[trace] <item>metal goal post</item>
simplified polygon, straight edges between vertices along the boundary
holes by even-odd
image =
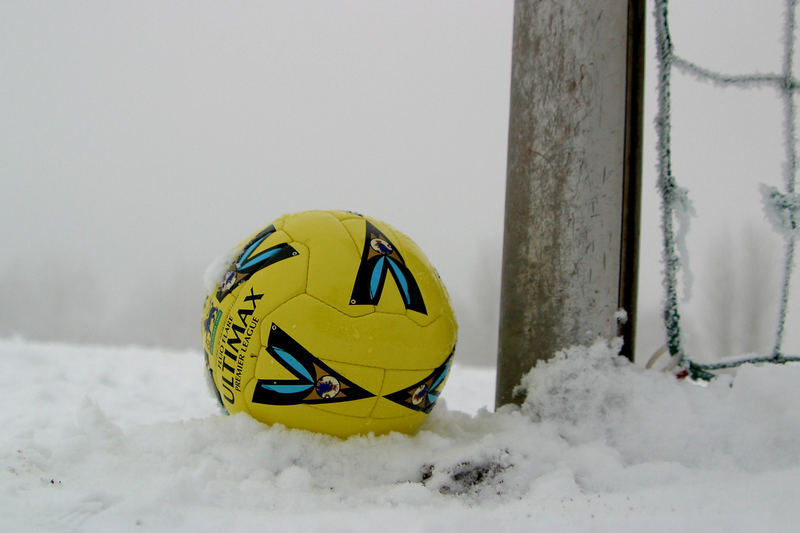
[[[623,336],[623,354],[632,359],[636,319],[636,287],[642,132],[645,6],[643,0],[515,0],[513,46],[496,399],[497,406],[523,400],[512,392],[522,376],[536,363],[571,345],[591,343],[598,337]],[[627,312],[627,320],[620,320],[620,310]]]

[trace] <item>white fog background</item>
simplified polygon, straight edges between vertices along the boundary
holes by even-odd
[[[0,336],[99,344],[130,344],[199,349],[204,269],[215,257],[283,213],[315,208],[356,210],[391,223],[414,238],[436,265],[450,291],[460,324],[459,360],[466,363],[494,364],[499,300],[513,1],[389,1],[361,0],[271,2],[28,2],[5,0],[0,5]],[[782,111],[777,92],[769,89],[724,89],[699,83],[675,72],[673,84],[673,166],[678,181],[688,187],[697,212],[689,234],[690,263],[694,278],[690,301],[682,308],[688,350],[699,359],[772,349],[783,257],[782,244],[764,219],[758,187],[761,182],[782,187]],[[671,22],[676,52],[704,66],[732,73],[780,72],[783,1],[672,0]],[[661,290],[659,208],[655,188],[653,27],[650,19],[645,128],[644,183],[638,360],[645,359],[664,342],[659,313]],[[800,298],[795,280],[784,351],[800,352],[797,321]]]

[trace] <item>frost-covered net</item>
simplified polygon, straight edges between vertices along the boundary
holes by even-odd
[[[785,0],[782,73],[775,74],[730,75],[702,67],[675,54],[668,21],[668,0],[655,0],[656,38],[658,50],[658,114],[656,120],[658,144],[658,187],[661,193],[663,242],[665,304],[663,314],[667,332],[667,348],[680,365],[695,378],[711,379],[711,371],[740,365],[746,362],[763,362],[784,363],[790,361],[800,361],[799,357],[786,355],[782,349],[794,259],[795,244],[799,234],[800,198],[796,191],[797,164],[795,94],[800,88],[800,83],[794,76],[792,67],[795,42],[797,0]],[[711,365],[697,364],[683,351],[678,292],[678,272],[683,268],[686,291],[692,284],[685,241],[690,217],[695,214],[687,190],[679,185],[672,171],[671,132],[671,105],[670,82],[673,67],[702,80],[725,87],[734,86],[749,88],[770,87],[778,90],[783,104],[783,135],[784,141],[783,190],[762,184],[761,191],[766,217],[785,242],[785,258],[774,345],[771,353],[762,357],[733,360]]]

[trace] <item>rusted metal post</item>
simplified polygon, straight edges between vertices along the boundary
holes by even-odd
[[[641,156],[645,10],[643,0],[515,0],[508,159],[496,405],[523,400],[511,392],[522,376],[537,362],[570,345],[590,343],[598,337],[624,336],[626,356],[633,359]],[[618,323],[617,310],[627,311],[627,323]]]

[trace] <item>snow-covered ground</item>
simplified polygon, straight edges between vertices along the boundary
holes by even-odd
[[[9,339],[0,341],[1,386],[5,408],[0,415],[0,531],[309,531],[611,531],[794,532],[800,519],[800,394],[800,366],[746,367],[703,388],[654,370],[644,370],[615,356],[615,346],[603,342],[562,354],[527,377],[528,401],[519,409],[504,409],[495,414],[479,407],[492,404],[494,377],[491,370],[455,366],[441,402],[417,435],[360,436],[346,440],[259,424],[245,415],[221,416],[205,385],[200,352],[47,344]]]

